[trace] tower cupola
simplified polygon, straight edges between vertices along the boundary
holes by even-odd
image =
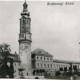
[[[26,0],[23,5],[23,12],[21,14],[23,17],[25,15],[30,16],[30,12],[28,12],[28,3],[27,5]]]
[[[27,12],[28,10],[27,11],[28,4],[27,6],[26,0],[23,5],[23,12]]]

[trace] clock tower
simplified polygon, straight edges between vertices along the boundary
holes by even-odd
[[[21,67],[24,69],[23,74],[23,75],[28,76],[29,75],[30,77],[31,73],[31,41],[32,43],[31,36],[31,28],[30,24],[31,22],[30,13],[28,11],[28,6],[26,2],[26,0],[23,5],[23,10],[21,14],[20,23],[20,27],[19,40],[19,52],[21,63]]]

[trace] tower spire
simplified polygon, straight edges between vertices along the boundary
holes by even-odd
[[[28,4],[27,6],[26,0],[25,1],[23,5],[23,12],[27,12],[28,11],[27,8]]]
[[[26,3],[26,0],[25,1]]]

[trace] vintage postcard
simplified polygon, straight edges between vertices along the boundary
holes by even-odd
[[[20,1],[0,1],[0,78],[5,78],[24,79],[51,79],[55,80],[59,79],[64,80],[79,80],[80,78],[80,1],[35,1],[31,1],[24,0]]]

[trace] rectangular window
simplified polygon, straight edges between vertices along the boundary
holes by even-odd
[[[37,63],[38,68],[39,67],[39,63]]]
[[[42,60],[42,57],[41,58]]]
[[[52,58],[49,59],[52,60]]]
[[[54,63],[54,67],[55,69],[55,65]]]
[[[42,63],[41,66],[42,68]]]
[[[52,65],[51,63],[51,67],[52,69]]]
[[[37,58],[38,60],[38,55]]]
[[[49,58],[46,59],[49,60]]]
[[[20,76],[20,71],[19,74]]]
[[[48,63],[48,67],[49,69],[49,65]]]
[[[20,62],[19,65],[20,67]]]
[[[46,64],[44,64],[44,67],[46,67]]]

